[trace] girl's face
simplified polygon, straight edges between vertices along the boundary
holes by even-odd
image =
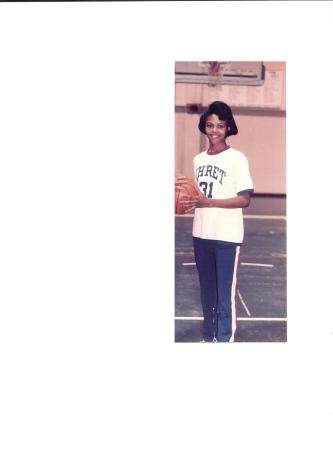
[[[225,144],[225,141],[227,133],[227,122],[220,120],[218,116],[214,114],[208,116],[206,122],[205,131],[211,145]]]

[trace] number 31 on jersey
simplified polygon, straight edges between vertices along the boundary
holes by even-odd
[[[199,183],[199,185],[202,189],[205,196],[209,198],[212,198],[213,182],[208,183],[203,181]]]

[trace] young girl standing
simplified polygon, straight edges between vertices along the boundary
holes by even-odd
[[[190,197],[184,201],[188,213],[195,208],[193,227],[193,240],[195,259],[200,281],[201,300],[204,318],[203,325],[203,342],[233,342],[236,329],[236,291],[237,275],[240,247],[243,241],[244,233],[242,209],[250,204],[250,196],[254,189],[246,156],[226,143],[227,136],[238,134],[238,130],[230,107],[222,101],[214,101],[201,116],[198,127],[201,132],[207,136],[209,143],[209,148],[194,157],[194,166],[195,178],[200,192],[197,197]],[[181,178],[177,181],[181,185]]]

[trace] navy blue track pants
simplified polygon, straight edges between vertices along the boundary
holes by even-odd
[[[236,329],[236,303],[237,281],[237,273],[240,249],[240,245],[218,241],[193,237],[195,260],[199,276],[201,295],[201,300],[204,320],[203,323],[203,339],[206,341],[211,341],[215,338],[220,342],[233,342]]]

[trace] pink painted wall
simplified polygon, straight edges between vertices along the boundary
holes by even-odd
[[[275,111],[268,109],[256,110],[252,108],[243,108],[232,107],[239,131],[238,135],[229,137],[228,143],[246,154],[248,158],[256,193],[286,194],[286,123],[285,108],[286,104],[285,95],[285,62],[264,62],[267,70],[282,70],[284,75],[281,96],[282,101],[280,111]],[[184,112],[176,112],[175,117],[175,171],[189,176],[193,176],[192,162],[194,155],[207,148],[207,138],[198,131],[199,114],[191,114]],[[177,107],[182,107],[189,103],[198,103],[206,107],[211,100],[222,100],[219,88],[210,88],[209,99],[207,95],[207,88],[202,85],[177,83],[175,91],[175,102]]]

